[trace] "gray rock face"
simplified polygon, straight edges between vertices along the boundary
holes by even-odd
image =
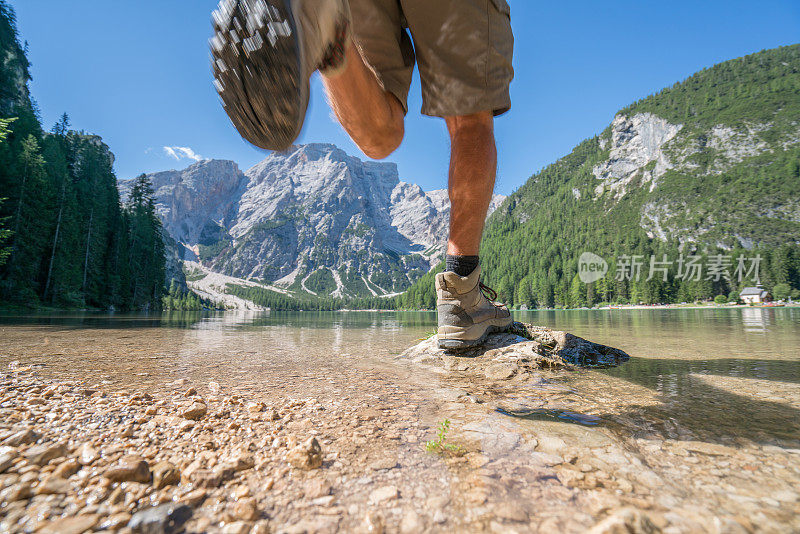
[[[215,242],[221,234],[219,229],[235,219],[237,201],[246,182],[245,176],[233,161],[219,160],[205,160],[194,164],[181,171],[171,170],[147,175],[152,181],[157,201],[157,211],[164,227],[172,238],[181,243],[190,244]],[[131,181],[120,181],[119,187],[123,197],[127,197],[131,186]]]
[[[676,136],[683,126],[672,124],[665,120],[649,113],[641,113],[633,116],[618,115],[611,124],[611,140],[604,140],[610,150],[609,159],[594,168],[593,173],[602,183],[596,187],[596,193],[600,194],[605,190],[611,190],[616,198],[626,195],[628,186],[638,173],[643,172],[650,173],[643,180],[649,182],[656,180],[666,172],[672,165],[662,149],[666,144]],[[646,166],[655,161],[654,169],[643,171]]]
[[[638,113],[631,115],[619,114],[599,138],[600,148],[608,151],[608,157],[592,168],[595,177],[594,198],[616,200],[645,187],[655,200],[643,203],[640,213],[640,224],[649,237],[664,241],[675,239],[682,244],[708,241],[706,234],[713,231],[715,226],[737,222],[735,217],[729,220],[709,219],[705,225],[686,224],[686,220],[692,218],[694,203],[668,193],[659,196],[659,187],[673,173],[694,176],[699,180],[704,176],[712,176],[721,174],[750,158],[800,146],[800,125],[794,120],[787,126],[778,115],[773,122],[743,122],[733,125],[722,124],[701,128],[672,123],[652,113]],[[753,215],[767,219],[799,221],[796,199],[783,196],[748,208]],[[755,242],[752,237],[732,233],[727,237],[732,238],[745,248],[751,248]],[[714,245],[732,249],[733,239],[726,239]],[[709,160],[706,166],[697,157],[702,154]],[[573,189],[573,196],[580,201],[580,191]]]
[[[158,213],[170,235],[185,246],[187,259],[200,259],[204,265],[217,272],[240,278],[270,282],[295,291],[337,296],[364,296],[390,294],[404,289],[438,262],[446,239],[449,208],[446,191],[442,190],[426,193],[417,185],[401,181],[394,163],[362,161],[329,144],[311,144],[293,147],[284,153],[273,153],[243,174],[232,161],[203,160],[182,171],[167,171],[151,175],[156,195]],[[492,202],[492,210],[506,197],[497,195]],[[122,181],[120,188],[124,196],[130,186]]]

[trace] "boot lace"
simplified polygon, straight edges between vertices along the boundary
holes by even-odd
[[[481,282],[479,282],[479,288],[484,295],[489,300],[494,304],[498,297],[497,292],[491,288],[487,286]]]

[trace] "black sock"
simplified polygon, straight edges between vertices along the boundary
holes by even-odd
[[[449,255],[446,255],[446,271],[454,272],[460,276],[465,277],[472,273],[479,264],[479,256],[469,256]]]

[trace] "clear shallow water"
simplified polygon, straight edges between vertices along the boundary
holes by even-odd
[[[559,311],[516,313],[516,319],[563,330],[628,351],[632,360],[617,369],[522,373],[509,380],[490,381],[465,357],[449,369],[420,367],[397,355],[435,329],[435,314],[380,312],[312,313],[174,313],[157,316],[78,314],[21,316],[0,315],[0,367],[33,365],[41,376],[80,381],[81,387],[106,391],[154,391],[163,402],[181,404],[189,385],[207,396],[211,379],[219,383],[225,396],[238,395],[284,408],[296,404],[286,399],[313,399],[314,411],[287,422],[285,432],[297,437],[319,432],[324,446],[343,461],[327,469],[336,482],[335,498],[349,515],[340,526],[346,532],[363,523],[365,505],[373,489],[390,484],[400,489],[399,507],[416,506],[430,526],[435,514],[444,511],[448,518],[441,531],[498,531],[488,520],[500,514],[528,517],[531,524],[518,523],[521,532],[585,532],[609,511],[630,506],[647,510],[652,519],[672,532],[715,532],[738,516],[756,532],[799,531],[800,505],[800,309],[746,309]],[[434,439],[438,423],[450,420],[453,444],[465,447],[466,457],[445,459],[426,452],[425,441]],[[375,472],[371,462],[389,457],[399,468]],[[291,475],[280,492],[304,481]],[[214,418],[201,432],[212,434],[209,425],[228,423]],[[303,506],[302,518],[314,511]]]
[[[626,424],[628,430],[680,436],[681,432],[707,438],[738,436],[761,442],[777,439],[800,440],[800,308],[711,309],[687,309],[538,311],[514,313],[517,320],[562,330],[627,351],[633,359],[619,368],[600,371],[583,371],[557,382],[556,388],[520,387],[513,394],[518,406],[505,414],[516,419],[550,419],[586,425]],[[309,394],[338,399],[349,391],[369,389],[369,379],[404,385],[426,382],[418,374],[392,368],[393,357],[435,330],[436,314],[425,312],[300,312],[200,313],[180,312],[158,315],[94,314],[0,315],[0,365],[14,360],[42,364],[56,372],[93,379],[120,387],[157,387],[182,376],[198,381],[222,380],[243,391],[290,395]]]

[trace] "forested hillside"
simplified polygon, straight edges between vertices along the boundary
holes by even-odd
[[[48,132],[44,131],[35,105],[29,93],[29,64],[18,38],[13,11],[4,0],[0,0],[0,100],[0,198],[0,302],[31,306],[82,307],[144,309],[159,307],[164,289],[164,248],[159,220],[155,215],[151,188],[145,179],[140,181],[126,206],[121,206],[113,168],[114,156],[98,136],[70,130],[67,114]]]
[[[620,111],[611,125],[600,135],[580,143],[571,153],[534,175],[497,210],[487,224],[481,251],[486,283],[498,290],[503,300],[514,307],[591,306],[602,302],[635,303],[689,302],[739,294],[739,289],[756,281],[750,269],[753,258],[760,257],[760,282],[777,297],[800,296],[800,45],[765,51],[716,65]],[[586,251],[602,256],[610,265],[606,276],[590,284],[583,283],[578,276],[578,257]],[[399,299],[401,307],[432,307],[436,299],[428,275]],[[699,278],[679,271],[691,255],[702,268]],[[659,262],[669,262],[666,282],[658,269],[649,280],[651,255]],[[641,275],[635,279],[625,265],[634,255],[642,262]],[[741,255],[745,272],[740,282],[737,270]]]

